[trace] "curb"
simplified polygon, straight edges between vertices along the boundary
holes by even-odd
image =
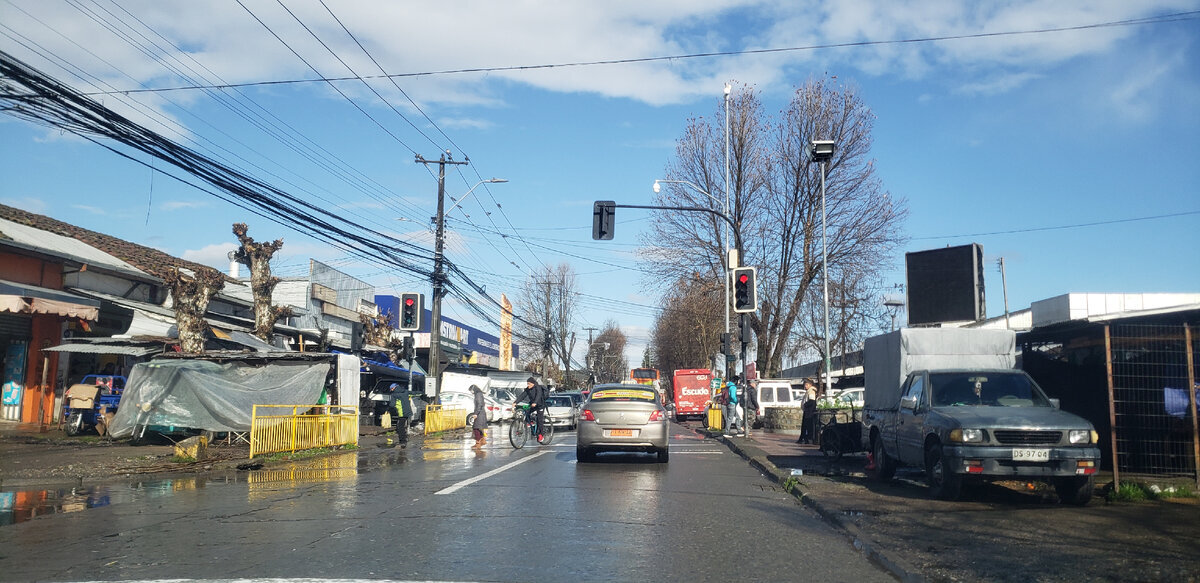
[[[803,505],[813,510],[834,526],[842,530],[851,538],[853,546],[874,562],[901,581],[912,583],[926,582],[926,578],[910,566],[900,561],[888,557],[879,550],[876,544],[859,530],[857,525],[843,519],[840,513],[831,510],[812,496],[802,491],[799,487],[787,488],[787,481],[793,477],[791,473],[780,468],[768,460],[767,454],[753,445],[740,443],[723,434],[715,437],[723,442],[733,451],[748,461],[750,465],[766,475],[795,497]]]

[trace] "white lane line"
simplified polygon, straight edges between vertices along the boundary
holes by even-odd
[[[443,495],[452,493],[460,489],[512,468],[522,463],[529,461],[549,452],[547,451],[541,451],[530,456],[515,461],[475,477],[457,483],[433,494],[438,495]]]

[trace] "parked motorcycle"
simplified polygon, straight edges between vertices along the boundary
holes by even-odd
[[[118,408],[125,385],[126,377],[117,375],[87,375],[80,381],[67,389],[64,400],[64,429],[67,435],[74,436],[93,429],[102,434],[106,425],[106,414],[115,412]]]

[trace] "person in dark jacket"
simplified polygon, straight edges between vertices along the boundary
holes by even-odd
[[[746,428],[753,428],[757,419],[759,406],[757,385],[758,381],[754,380],[747,384],[743,383],[745,387],[744,392],[745,395],[743,408],[744,414],[744,421]]]
[[[408,438],[408,429],[410,421],[412,417],[412,403],[409,395],[398,383],[393,383],[390,387],[393,399],[393,407],[396,413],[395,426],[398,440],[398,444],[402,447],[406,446]]]
[[[486,429],[488,424],[485,399],[482,389],[476,385],[471,385],[470,390],[474,397],[474,419],[472,425],[473,433],[475,440],[475,447],[482,447],[486,440]]]
[[[517,399],[516,402],[528,402],[531,406],[531,411],[535,413],[536,421],[536,431],[539,441],[541,440],[545,406],[546,392],[546,388],[538,384],[535,378],[531,376],[527,380],[527,387]]]
[[[805,385],[806,393],[804,402],[802,406],[802,412],[801,433],[797,442],[804,444],[810,444],[816,442],[817,395],[815,385],[811,380],[805,379]]]

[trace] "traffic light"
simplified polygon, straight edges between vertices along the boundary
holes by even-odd
[[[404,331],[419,331],[422,323],[423,307],[423,294],[412,292],[401,293],[400,301],[399,330]]]
[[[412,362],[411,361],[415,360],[415,345],[414,338],[410,335],[402,339],[402,353],[404,360]]]
[[[756,267],[741,267],[733,270],[734,312],[741,313],[752,313],[757,311],[756,272]]]
[[[615,201],[595,201],[594,205],[593,220],[593,229],[592,238],[595,240],[612,240],[614,236],[615,210],[616,206]]]
[[[731,354],[731,333],[720,333],[721,350],[720,348],[721,353],[727,355]]]

